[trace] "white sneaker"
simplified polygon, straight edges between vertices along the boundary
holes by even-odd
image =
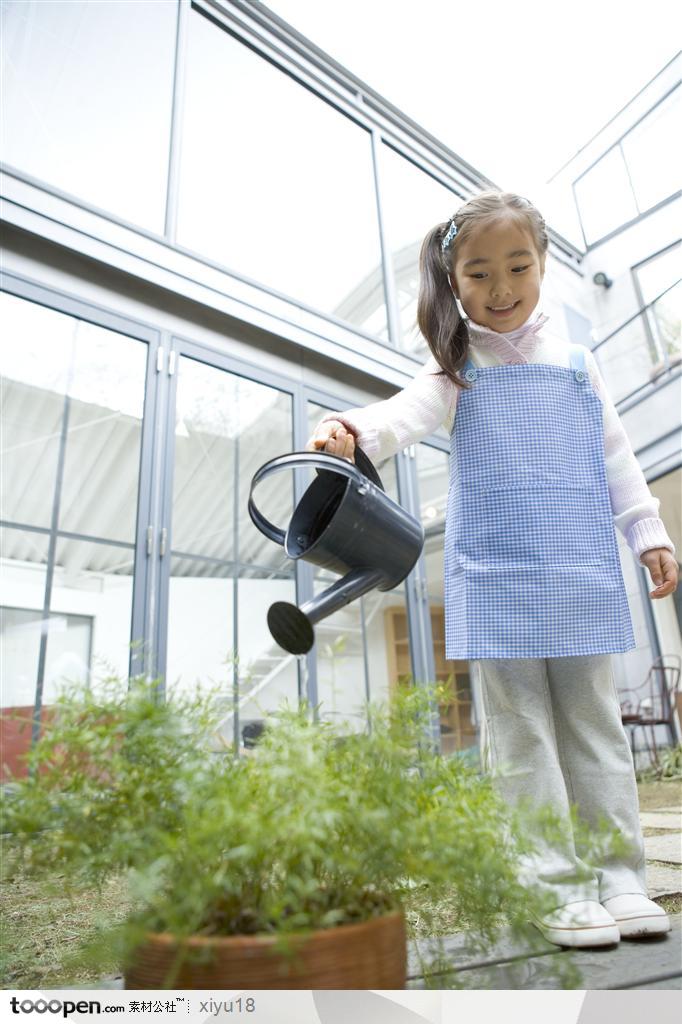
[[[618,943],[620,938],[619,928],[611,914],[595,900],[571,902],[540,918],[535,918],[533,922],[547,940],[555,945],[571,947],[585,947],[614,945]]]
[[[603,906],[615,920],[618,926],[621,938],[638,938],[643,936],[658,935],[666,933],[671,929],[671,923],[665,910],[643,895],[629,893],[616,896],[603,901]]]

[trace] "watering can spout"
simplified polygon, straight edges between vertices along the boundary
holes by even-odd
[[[318,596],[299,607],[288,602],[274,602],[269,609],[267,619],[271,634],[275,640],[284,650],[296,655],[306,654],[312,647],[314,642],[313,625],[373,589],[385,578],[385,574],[378,570],[368,569],[354,569]]]

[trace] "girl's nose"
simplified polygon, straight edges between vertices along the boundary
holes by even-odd
[[[491,298],[499,298],[507,296],[511,294],[511,289],[510,284],[506,278],[491,281]]]

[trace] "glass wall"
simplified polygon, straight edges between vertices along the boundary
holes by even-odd
[[[179,0],[137,0],[133,19],[130,5],[113,0],[1,0],[3,72],[1,120],[3,159],[11,166],[118,218],[159,234],[165,234],[172,117],[177,118],[177,191],[168,241],[316,311],[330,315],[424,360],[429,353],[416,328],[419,247],[425,234],[436,222],[447,219],[463,200],[386,143],[380,145],[377,169],[392,267],[383,267],[371,131],[294,79],[199,10],[187,5],[180,104],[172,115]],[[400,337],[390,339],[384,284],[386,272],[395,275]]]
[[[405,351],[425,361],[429,354],[429,350],[416,325],[417,303],[419,280],[419,254],[423,238],[435,224],[447,220],[462,203],[462,199],[399,154],[386,143],[381,146],[380,178],[383,216],[396,287],[400,329],[399,345]]]
[[[224,696],[225,714],[223,732],[227,742],[233,743],[235,728],[239,733],[286,698],[295,703],[298,697],[297,659],[278,648],[268,630],[266,616],[270,604],[279,600],[295,602],[294,566],[281,548],[257,531],[248,514],[247,501],[252,475],[264,462],[293,448],[291,395],[181,355],[178,365],[177,392],[174,418],[174,449],[166,680],[168,689],[194,690],[198,687],[218,687]],[[293,510],[293,477],[285,472],[267,478],[256,492],[257,505],[270,521],[285,528]]]
[[[189,22],[177,239],[180,244],[311,307],[339,317],[364,330],[386,336],[386,316],[370,134],[194,10]]]
[[[2,383],[2,546],[0,604],[4,610],[2,631],[3,705],[30,719],[35,705],[49,707],[58,688],[67,680],[93,679],[110,673],[127,678],[130,654],[133,569],[147,353],[147,344],[2,292],[0,313],[4,326],[0,360]],[[9,765],[16,770],[19,750],[11,739]],[[30,735],[25,732],[19,746],[25,749]]]
[[[676,549],[675,554],[679,569],[682,570],[682,503],[679,498],[682,493],[682,468],[679,467],[649,483],[652,494],[660,501],[659,514],[665,523],[667,531]],[[662,651],[668,652],[682,649],[682,588],[678,586],[677,590],[667,600],[654,602],[652,610],[655,617]]]
[[[320,704],[320,718],[342,719],[363,728],[366,720],[364,705],[366,700],[386,701],[400,684],[412,676],[404,582],[396,588],[386,592],[372,591],[319,622],[315,627],[316,641],[318,700]],[[394,501],[399,501],[395,459],[382,463],[379,473],[386,492]],[[339,579],[338,575],[316,566],[314,570],[314,596],[318,595]],[[309,437],[321,418],[330,410],[313,402],[308,402],[308,425]]]
[[[637,216],[638,210],[628,176],[627,169],[620,146],[611,150],[589,171],[575,183],[574,190],[587,244],[605,236],[611,231]]]
[[[680,119],[680,97],[682,90],[678,87],[625,136],[622,142],[622,149],[639,209],[643,211],[676,192],[680,187],[679,163],[677,158],[679,147],[674,141],[682,130],[682,123]]]
[[[4,0],[0,6],[2,70],[0,121],[3,158],[8,164],[123,219],[163,235],[164,228],[170,135],[177,12],[177,0],[137,0],[134,6],[114,0],[50,0]]]
[[[648,328],[648,340],[652,363],[655,368],[664,368],[679,361],[681,352],[682,298],[682,283],[680,279],[680,258],[682,246],[679,242],[633,268],[643,305],[649,306],[646,312],[646,324]]]
[[[595,164],[574,183],[575,198],[579,210],[586,242],[591,244],[679,190],[679,174],[675,140],[680,135],[680,88],[677,87]]]
[[[421,519],[425,532],[424,557],[428,589],[436,680],[447,684],[449,699],[441,708],[441,745],[443,754],[450,754],[477,746],[478,740],[472,682],[468,661],[445,659],[444,577],[444,536],[449,476],[449,453],[421,443],[416,449],[416,461]]]
[[[642,387],[655,381],[670,370],[679,365],[682,358],[681,325],[682,321],[682,284],[678,279],[680,243],[633,268],[638,289],[646,309],[597,344],[598,362],[611,396],[616,404]]]

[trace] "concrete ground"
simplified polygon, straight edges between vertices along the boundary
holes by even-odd
[[[448,963],[458,976],[458,982],[468,988],[491,989],[547,989],[561,987],[557,982],[557,957],[567,958],[579,971],[582,979],[579,987],[587,990],[610,989],[682,989],[682,913],[671,913],[672,931],[663,937],[621,942],[618,946],[601,949],[563,950],[547,942],[539,935],[531,950],[504,936],[489,953],[482,955],[469,950],[466,934],[447,936],[445,943]],[[649,896],[653,899],[682,895],[682,814],[679,805],[669,805],[641,812],[640,817],[645,839]],[[423,986],[415,944],[410,946],[408,986],[416,988]]]

